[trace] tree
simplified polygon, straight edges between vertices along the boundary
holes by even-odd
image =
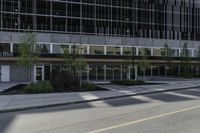
[[[139,67],[142,69],[143,73],[143,80],[145,80],[145,77],[146,73],[145,75],[146,69],[149,69],[147,68],[151,65],[150,64],[147,60],[146,54],[147,56],[146,52],[147,54],[147,49],[145,48],[143,48],[141,54],[142,58],[139,63]]]
[[[164,48],[165,64],[166,63],[169,68],[171,76],[172,74],[173,76],[173,68],[172,64],[173,66],[172,59],[172,49],[167,45],[169,44],[165,43]]]
[[[81,55],[83,50],[79,44],[79,46],[77,45],[72,45],[72,50],[70,54],[69,51],[69,50],[65,48],[63,49],[64,53],[63,51],[64,64],[65,64],[67,68],[67,72],[70,73],[72,73],[73,76],[72,77],[74,81],[77,80],[81,81],[80,82],[79,85],[80,83],[80,89],[82,86],[81,87],[82,83],[82,75],[81,75],[84,70],[86,70],[87,63],[84,57]],[[78,74],[78,80],[76,75],[76,74]]]
[[[21,42],[19,44],[19,55],[17,60],[17,64],[27,67],[29,71],[29,82],[31,82],[32,72],[32,70],[31,70],[34,65],[37,61],[38,60],[38,56],[34,51],[34,46],[36,43],[35,34],[31,33],[27,32],[29,33],[27,33],[21,38]]]
[[[188,48],[187,43],[184,43],[183,47],[181,51],[181,65],[183,69],[183,76],[188,76],[189,74],[189,55],[190,57]]]

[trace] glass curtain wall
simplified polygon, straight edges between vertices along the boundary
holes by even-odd
[[[38,0],[1,0],[0,4],[1,8],[0,7],[1,12],[0,15],[2,20],[1,29],[4,30],[21,30],[29,28],[31,30],[39,30],[53,32],[57,32],[89,34],[97,35],[98,34],[113,36],[135,37],[146,38],[171,39],[174,40],[200,40],[200,35],[199,12],[200,6],[198,0],[154,0],[156,1],[148,0],[81,0],[56,1]]]

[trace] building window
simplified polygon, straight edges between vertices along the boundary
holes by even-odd
[[[165,48],[153,48],[153,56],[165,56],[164,49]]]
[[[97,78],[97,69],[96,65],[90,65],[89,68],[89,79],[92,80],[96,80]]]
[[[50,1],[37,0],[37,13],[40,14],[50,14],[51,10],[50,12],[50,6],[51,8],[50,3]]]
[[[122,49],[123,53],[123,55],[125,55],[132,56],[133,54],[136,55],[136,48],[132,47],[123,47],[123,51]]]
[[[50,45],[48,44],[36,44],[35,47],[35,52],[38,53],[44,54],[49,53],[50,53]]]
[[[104,80],[104,66],[102,65],[97,65],[97,80]]]
[[[87,54],[87,45],[72,45],[71,47],[71,51],[72,55],[73,53],[78,54]]]
[[[0,52],[10,52],[10,44],[8,43],[0,43]]]
[[[53,53],[56,54],[62,54],[64,52],[64,48],[65,49],[69,51],[69,45],[65,45],[55,44],[53,46]]]
[[[106,54],[109,55],[120,55],[121,51],[120,53],[121,49],[122,48],[118,47],[107,46],[106,50]]]
[[[89,49],[90,53],[89,51],[90,54],[103,55],[104,53],[104,46],[90,46]]]
[[[113,66],[111,65],[107,65],[106,68],[106,80],[113,80]]]
[[[19,51],[19,44],[14,43],[13,46],[13,51],[14,53],[18,53]]]
[[[139,48],[139,56],[145,56],[143,55],[147,56],[151,56],[151,48]]]
[[[178,57],[179,55],[179,49],[172,49],[172,57]]]

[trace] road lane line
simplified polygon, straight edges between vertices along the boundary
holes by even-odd
[[[199,106],[195,106],[193,107],[187,108],[180,110],[175,111],[167,113],[165,113],[158,115],[149,117],[134,121],[122,124],[117,125],[104,128],[88,132],[89,133],[99,133],[110,130],[126,126],[132,125],[146,121],[155,119],[164,117],[169,116],[171,115],[180,113],[196,109],[200,108],[200,104]]]

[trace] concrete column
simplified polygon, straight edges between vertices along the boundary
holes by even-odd
[[[179,55],[178,55],[180,58],[181,54],[181,48],[179,48]]]
[[[136,56],[140,55],[139,54],[139,48],[138,47],[134,47],[136,48]]]
[[[13,53],[13,43],[10,43],[10,52]]]
[[[108,47],[104,46],[104,55],[108,54],[107,53],[107,48]]]
[[[53,44],[51,42],[50,47],[50,53],[53,53]]]
[[[71,51],[72,49],[72,45],[69,45],[69,53],[73,52]]]
[[[123,48],[124,47],[120,46],[120,55],[123,55]]]
[[[104,81],[106,81],[106,64],[104,64]]]
[[[151,48],[151,56],[153,56],[153,48]]]
[[[130,79],[131,71],[131,66],[129,64],[128,69],[128,74],[127,79]]]
[[[87,54],[90,54],[89,47],[89,45],[87,45]]]
[[[134,66],[135,72],[135,80],[139,79],[138,78],[138,66],[136,65]]]
[[[150,68],[151,70],[151,78],[153,75],[153,66],[151,64]]]
[[[181,68],[179,64],[178,67],[178,76],[180,76],[181,70],[180,71]]]
[[[195,49],[192,49],[192,57],[195,57],[195,52],[194,54]]]

